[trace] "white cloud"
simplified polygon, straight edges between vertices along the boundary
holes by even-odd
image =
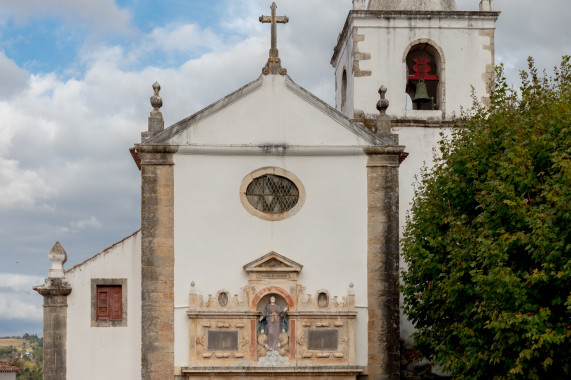
[[[11,18],[20,23],[26,23],[32,20],[41,19],[52,16],[58,17],[64,20],[70,25],[75,27],[89,25],[99,32],[103,33],[111,31],[114,32],[126,30],[130,19],[130,12],[125,9],[120,9],[114,0],[0,0],[0,22],[6,22],[6,18]]]
[[[72,221],[70,224],[70,228],[64,227],[63,229],[65,232],[70,231],[74,233],[76,233],[82,230],[89,229],[98,229],[102,227],[102,225],[97,219],[95,216],[91,216],[90,218],[82,220],[76,221]]]
[[[219,37],[210,29],[202,29],[198,26],[193,24],[185,24],[183,25],[171,25],[164,27],[155,28],[149,35],[144,37],[144,46],[146,49],[161,50],[168,52],[186,52],[187,54],[193,49],[201,47],[205,47],[213,50],[220,46],[221,42]]]
[[[0,273],[0,315],[1,319],[10,320],[18,319],[19,320],[31,320],[36,321],[42,319],[42,311],[41,307],[42,301],[42,297],[32,290],[33,287],[44,283],[44,278],[37,276],[33,276],[17,274]]]
[[[28,85],[29,75],[26,71],[17,66],[17,64],[5,56],[4,52],[0,50],[0,83],[2,83],[2,89],[0,92],[0,100],[9,98],[21,91]]]
[[[5,159],[0,157],[0,210],[17,207],[24,208],[29,208],[35,205],[41,205],[45,207],[42,203],[42,201],[49,199],[53,192],[42,179],[35,170],[25,170],[20,168],[16,160]]]

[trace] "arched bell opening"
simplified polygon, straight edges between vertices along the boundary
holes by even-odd
[[[406,84],[405,91],[409,96],[412,102],[412,109],[417,110],[441,110],[443,106],[442,76],[443,66],[443,60],[439,51],[432,45],[426,42],[412,45],[407,54],[405,59],[406,69]]]
[[[345,68],[343,71],[342,77],[341,90],[341,112],[345,112],[346,108],[347,94],[347,73]]]

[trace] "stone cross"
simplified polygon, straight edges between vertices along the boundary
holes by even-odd
[[[279,74],[284,75],[288,72],[281,67],[279,55],[277,47],[277,28],[276,24],[281,23],[286,24],[289,20],[287,16],[276,16],[276,12],[277,6],[274,1],[270,7],[272,11],[271,16],[260,16],[258,20],[262,23],[271,23],[271,48],[269,52],[269,58],[267,63],[263,70],[263,75],[274,74]]]

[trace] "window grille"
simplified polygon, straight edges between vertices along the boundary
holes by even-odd
[[[265,175],[257,178],[249,184],[246,191],[246,195],[249,203],[255,208],[260,211],[271,214],[278,214],[286,212],[292,209],[298,203],[299,197],[299,190],[293,182],[284,177],[273,175]]]

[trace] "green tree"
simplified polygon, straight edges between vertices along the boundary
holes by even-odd
[[[417,329],[414,336],[416,348],[459,379],[556,379],[571,378],[571,235],[571,69],[569,57],[564,57],[561,67],[555,68],[554,77],[539,75],[530,57],[529,71],[521,73],[522,85],[518,92],[507,85],[502,68],[498,68],[489,107],[475,103],[473,109],[459,120],[450,137],[442,139],[433,170],[424,169],[417,185],[415,197],[402,242],[402,250],[409,269],[403,273],[404,310]]]

